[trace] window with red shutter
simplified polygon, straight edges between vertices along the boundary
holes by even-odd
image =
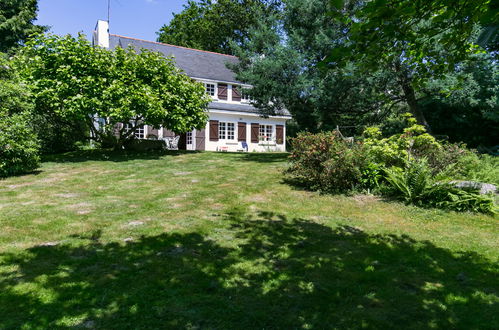
[[[279,144],[283,144],[284,142],[284,126],[282,125],[276,125],[276,143]]]
[[[246,142],[246,123],[244,122],[238,122],[238,141],[242,141]]]
[[[216,120],[210,120],[210,126],[209,124],[210,130],[209,134],[210,138],[210,141],[218,141],[219,139],[219,122]]]
[[[251,142],[254,143],[258,143],[259,141],[259,132],[260,124],[256,123],[252,123],[251,126]]]

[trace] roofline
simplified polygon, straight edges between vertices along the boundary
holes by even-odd
[[[235,58],[237,58],[236,56],[219,53],[210,51],[201,50],[182,46],[175,45],[164,43],[142,39],[124,36],[110,33],[109,35],[121,38],[129,39],[139,41],[156,44],[168,46],[185,49],[201,52],[219,55]]]

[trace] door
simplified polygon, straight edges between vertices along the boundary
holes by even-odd
[[[195,150],[193,138],[193,132],[191,131],[186,133],[186,150]]]

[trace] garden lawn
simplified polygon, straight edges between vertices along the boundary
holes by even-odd
[[[368,196],[327,196],[298,189],[283,182],[282,170],[286,167],[286,154],[177,153],[127,154],[93,151],[54,156],[45,161],[38,173],[0,180],[0,328],[48,329],[71,327],[115,329],[190,328],[262,329],[283,328],[426,328],[499,329],[499,220],[491,216],[421,209]]]

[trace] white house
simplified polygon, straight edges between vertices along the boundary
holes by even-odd
[[[235,74],[227,67],[226,63],[237,63],[238,59],[234,56],[132,38],[109,33],[109,26],[107,21],[98,20],[93,39],[94,45],[110,49],[132,46],[135,50],[146,49],[162,53],[166,56],[173,56],[177,66],[192,78],[203,83],[207,92],[213,100],[208,107],[209,120],[204,128],[200,130],[194,130],[181,136],[180,148],[190,150],[229,151],[286,151],[286,123],[291,117],[288,112],[279,115],[266,118],[260,115],[258,109],[252,106],[241,92],[242,87],[247,88],[252,87],[235,80]],[[143,129],[139,129],[136,133],[136,138],[145,138],[150,135],[154,135],[160,138],[172,136],[176,134],[164,128],[156,129],[145,125]]]

